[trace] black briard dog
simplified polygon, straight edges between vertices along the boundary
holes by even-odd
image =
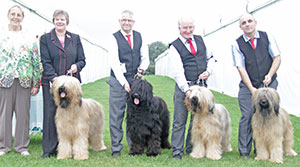
[[[161,153],[161,148],[172,148],[168,140],[169,132],[169,126],[170,122],[169,117],[169,112],[165,102],[161,97],[153,96],[152,85],[148,82],[141,79],[134,79],[130,84],[131,90],[128,97],[127,106],[127,134],[131,141],[129,155],[134,155],[143,154],[145,148],[147,149],[146,154],[148,156],[155,156]]]

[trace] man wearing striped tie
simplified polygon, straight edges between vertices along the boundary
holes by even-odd
[[[172,154],[175,159],[180,159],[184,153],[185,129],[188,115],[188,111],[184,105],[184,99],[189,96],[190,92],[189,87],[194,84],[199,84],[203,86],[207,86],[206,81],[212,72],[212,66],[214,62],[211,52],[208,52],[203,40],[201,36],[193,34],[195,27],[193,18],[188,17],[184,17],[178,20],[178,27],[180,35],[177,39],[170,44],[169,53],[171,58],[170,60],[173,67],[172,70],[172,75],[176,83],[175,87],[174,98],[174,118],[172,132],[172,147],[173,151]],[[192,117],[189,126],[188,133],[186,141],[186,153],[188,154],[192,152],[191,135]]]

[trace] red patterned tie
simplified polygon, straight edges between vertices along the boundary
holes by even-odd
[[[126,35],[129,46],[131,47],[131,43],[130,36],[132,35]]]
[[[191,53],[194,55],[196,55],[196,52],[194,47],[192,43],[192,40],[191,39],[187,39],[188,43],[189,41]]]
[[[252,48],[255,50],[256,50],[255,44],[254,43],[254,39],[256,38],[251,38],[250,40]]]

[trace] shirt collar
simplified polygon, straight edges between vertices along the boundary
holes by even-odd
[[[124,37],[126,37],[126,34],[127,35],[131,35],[132,38],[133,31],[131,30],[132,31],[128,34],[121,29],[121,32]],[[126,39],[128,38],[124,38]]]
[[[183,44],[187,44],[187,39],[183,38],[180,34],[179,39],[181,40]],[[191,40],[194,41],[194,36],[193,37],[192,35]]]
[[[246,43],[247,42],[251,39],[249,37],[244,34],[243,33],[243,37]],[[254,36],[254,38],[260,38],[260,36],[257,30]]]

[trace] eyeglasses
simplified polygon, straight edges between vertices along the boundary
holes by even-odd
[[[122,19],[121,22],[123,22],[126,23],[124,22],[133,23],[134,21],[135,20],[128,19]]]
[[[187,29],[192,30],[194,29],[194,26],[182,26],[180,27],[184,30],[189,30]]]

